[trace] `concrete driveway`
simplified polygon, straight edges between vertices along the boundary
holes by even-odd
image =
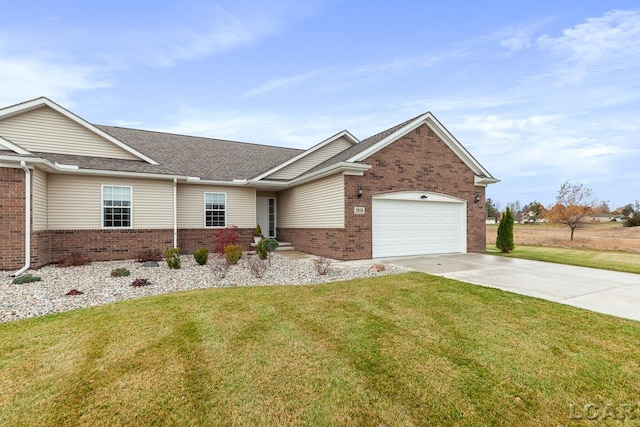
[[[402,266],[414,270],[471,283],[544,299],[583,308],[594,311],[640,321],[640,275],[573,266],[479,254],[448,254],[397,258],[384,258],[376,261]]]

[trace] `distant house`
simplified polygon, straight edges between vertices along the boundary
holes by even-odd
[[[486,217],[485,223],[488,225],[495,224],[497,223],[496,218],[494,217]]]
[[[590,215],[586,217],[587,221],[594,222],[620,222],[624,220],[624,216],[622,215],[604,214],[593,214],[595,215]]]
[[[94,260],[131,259],[143,250],[179,246],[184,254],[203,246],[213,248],[216,229],[237,226],[248,250],[253,229],[259,224],[264,235],[290,242],[299,250],[342,260],[434,253],[479,252],[485,251],[485,186],[498,181],[428,112],[360,141],[345,129],[305,150],[253,144],[92,124],[45,97],[0,109],[0,198],[2,205],[0,269],[23,269],[56,261],[73,251],[82,251]]]

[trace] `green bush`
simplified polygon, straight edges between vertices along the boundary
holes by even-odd
[[[130,275],[130,271],[126,268],[117,268],[111,271],[111,276],[114,277],[125,277]]]
[[[511,252],[515,247],[513,235],[514,222],[514,218],[512,212],[508,206],[504,215],[503,215],[498,227],[496,243],[496,247],[505,253]]]
[[[228,263],[232,265],[236,265],[242,256],[243,249],[240,244],[233,244],[225,247],[224,250],[226,259]]]
[[[193,255],[196,262],[200,265],[205,265],[207,262],[209,253],[208,248],[204,247],[202,247],[194,252]]]
[[[632,215],[628,216],[625,220],[623,225],[625,226],[623,227],[633,227],[640,226],[640,212],[633,212]]]
[[[258,243],[256,249],[256,253],[261,260],[265,260],[267,259],[269,254],[265,247],[264,246],[265,239],[261,239]]]
[[[167,248],[165,251],[165,257],[167,264],[170,269],[181,269],[180,252],[180,248]]]
[[[276,250],[279,246],[279,242],[274,238],[268,238],[261,240],[262,246],[262,247],[269,255],[268,260],[269,258],[269,263],[271,262],[270,255],[270,253]]]
[[[253,235],[257,237],[262,237],[262,233],[261,228],[259,224],[258,223],[254,230]]]
[[[14,284],[21,284],[33,282],[42,280],[39,276],[35,276],[31,274],[26,274],[14,278],[12,282]]]

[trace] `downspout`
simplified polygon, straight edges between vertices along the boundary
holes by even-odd
[[[14,277],[18,276],[30,268],[30,263],[31,247],[30,242],[31,238],[30,233],[31,235],[31,173],[29,169],[26,165],[25,161],[21,161],[21,166],[25,172],[25,265],[19,270],[10,276]]]
[[[174,178],[173,183],[173,247],[176,248],[178,247],[177,242],[177,180],[178,179]]]

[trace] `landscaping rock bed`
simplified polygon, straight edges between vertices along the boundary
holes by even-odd
[[[144,267],[134,260],[98,262],[76,267],[60,267],[52,265],[28,272],[41,277],[41,281],[21,284],[12,284],[12,278],[5,276],[0,281],[0,322],[60,312],[135,298],[191,289],[260,285],[290,285],[322,283],[359,278],[374,277],[387,274],[394,274],[405,271],[399,267],[387,265],[384,271],[370,271],[368,265],[355,266],[335,263],[324,276],[318,274],[312,260],[298,260],[274,253],[262,278],[255,278],[250,271],[247,258],[243,257],[238,264],[227,269],[221,268],[222,262],[211,255],[207,265],[198,265],[192,256],[181,256],[182,269],[169,269],[165,261],[159,262],[159,267]],[[131,271],[131,276],[112,277],[110,272],[119,268],[125,268]],[[147,286],[130,286],[135,279],[146,279],[152,284]]]

